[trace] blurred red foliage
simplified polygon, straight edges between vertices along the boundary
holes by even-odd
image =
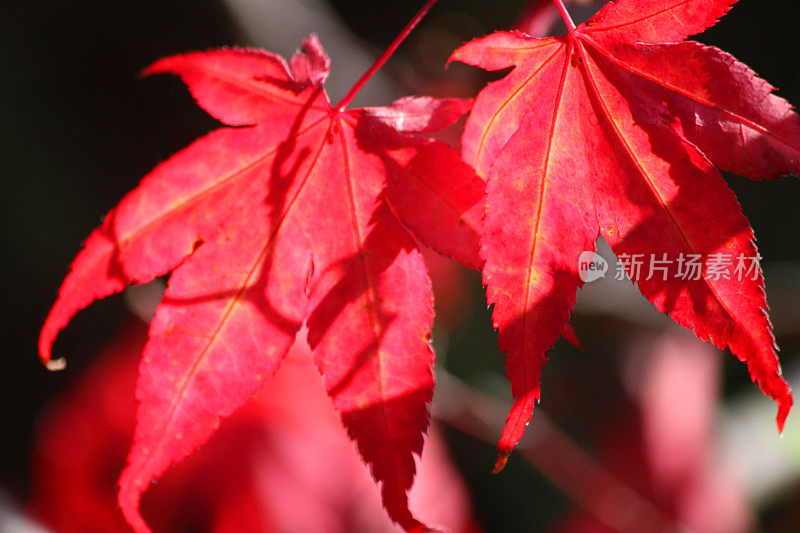
[[[355,453],[326,395],[305,343],[298,342],[275,377],[235,415],[226,420],[206,446],[172,469],[144,496],[143,513],[156,531],[238,532],[287,531],[295,532],[398,531],[381,508],[379,491]],[[94,367],[73,388],[41,414],[33,465],[33,492],[28,509],[45,524],[62,533],[130,531],[116,502],[116,482],[132,438],[136,408],[134,397],[137,363],[147,335],[143,324],[132,325],[100,355]],[[442,525],[455,532],[477,531],[466,487],[450,461],[434,424],[419,466],[419,475],[410,496],[412,510],[430,524]]]

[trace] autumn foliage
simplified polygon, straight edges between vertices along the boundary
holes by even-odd
[[[107,215],[76,258],[41,333],[39,349],[47,363],[57,334],[77,312],[95,300],[170,273],[169,284],[151,324],[137,383],[138,412],[133,444],[120,480],[119,502],[129,524],[141,532],[148,528],[138,509],[142,493],[173,464],[187,457],[277,372],[303,324],[327,395],[377,484],[389,517],[407,530],[424,527],[409,511],[408,498],[428,421],[427,405],[435,389],[430,332],[433,320],[433,298],[421,244],[482,272],[515,402],[499,444],[498,471],[522,435],[540,395],[540,375],[549,350],[567,326],[580,282],[578,257],[602,236],[620,258],[652,253],[674,261],[657,276],[627,270],[643,295],[670,318],[746,362],[753,380],[777,403],[780,430],[792,404],[790,389],[781,376],[759,266],[748,276],[711,276],[706,262],[696,278],[681,276],[674,259],[684,256],[758,258],[749,223],[718,169],[757,179],[799,173],[800,122],[788,103],[772,94],[773,88],[724,51],[683,40],[712,25],[729,10],[735,0],[620,0],[606,4],[592,19],[575,27],[560,0],[555,1],[569,30],[566,36],[536,38],[517,32],[498,32],[462,45],[450,58],[489,70],[513,69],[470,101],[414,96],[380,108],[346,109],[347,100],[332,106],[323,89],[330,61],[313,34],[288,62],[267,51],[231,48],[173,56],[154,63],[144,74],[178,74],[201,107],[224,124],[157,167]],[[445,128],[469,112],[459,152],[425,135]]]

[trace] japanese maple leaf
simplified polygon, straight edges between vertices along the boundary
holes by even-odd
[[[171,464],[187,456],[213,432],[222,417],[229,415],[274,374],[304,321],[308,326],[308,338],[331,400],[380,487],[389,516],[408,530],[422,525],[408,511],[407,494],[415,472],[414,455],[421,452],[432,386],[433,353],[428,342],[433,316],[430,283],[415,237],[441,252],[477,268],[477,225],[483,210],[483,181],[445,144],[399,131],[430,131],[447,125],[469,109],[469,101],[405,98],[387,108],[342,110],[331,106],[322,88],[330,62],[313,35],[287,66],[281,58],[265,51],[228,49],[170,57],[156,62],[145,73],[178,73],[202,108],[229,127],[213,131],[159,166],[106,217],[74,261],[39,339],[42,358],[48,360],[55,335],[78,310],[97,299],[172,271],[168,286],[151,324],[137,387],[139,406],[134,443],[120,481],[119,501],[127,519],[139,532],[148,529],[137,510],[142,492]]]
[[[601,234],[619,257],[664,259],[667,270],[635,274],[632,261],[627,272],[649,302],[679,323],[746,362],[753,380],[778,403],[777,424],[781,429],[792,403],[791,392],[781,375],[758,266],[748,276],[733,276],[740,259],[749,264],[758,257],[751,229],[736,199],[714,166],[752,178],[773,178],[800,171],[800,123],[789,104],[771,93],[774,89],[726,52],[683,39],[714,24],[736,0],[622,0],[606,4],[593,18],[575,28],[560,1],[555,0],[570,30],[566,36],[535,39],[515,32],[500,32],[466,43],[451,58],[489,70],[514,67],[508,75],[484,88],[474,104],[462,138],[463,157],[487,178],[487,207],[482,236],[483,277],[509,375],[515,402],[499,444],[498,469],[522,434],[540,394],[539,381],[547,350],[554,344],[573,307],[577,288],[582,285],[577,267],[581,251],[594,251],[596,238]],[[685,276],[686,258],[706,259],[701,276]],[[719,275],[709,271],[709,262],[731,261],[730,270]]]

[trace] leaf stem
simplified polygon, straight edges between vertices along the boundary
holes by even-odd
[[[561,16],[568,30],[569,34],[571,34],[575,31],[576,27],[564,4],[562,0],[553,0],[553,1]]]
[[[417,25],[438,0],[428,0],[382,54],[364,74],[359,79],[348,92],[334,108],[336,112],[342,111],[351,101],[366,83],[383,65]]]

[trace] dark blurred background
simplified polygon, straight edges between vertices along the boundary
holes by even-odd
[[[299,46],[301,38],[315,31],[333,59],[328,91],[336,101],[399,31],[422,1],[340,0],[331,3],[295,0],[4,2],[1,10],[3,71],[0,109],[2,172],[2,316],[4,356],[0,360],[0,491],[22,506],[31,492],[30,458],[39,410],[80,379],[99,349],[115,336],[130,313],[122,296],[100,301],[78,315],[56,342],[55,354],[67,356],[67,369],[51,374],[39,364],[36,352],[37,333],[79,246],[105,213],[155,165],[218,124],[195,105],[178,80],[164,76],[137,80],[137,73],[155,59],[180,52],[232,44],[267,48],[286,56]],[[635,436],[613,446],[633,445],[642,408],[626,383],[632,353],[647,355],[664,335],[679,335],[627,286],[612,283],[583,290],[573,322],[584,351],[559,341],[544,372],[542,412],[602,464],[609,433]],[[385,105],[398,96],[417,93],[473,97],[489,77],[461,64],[442,69],[449,52],[465,40],[511,26],[526,6],[527,1],[442,0],[353,105]],[[800,529],[798,475],[800,432],[792,414],[783,441],[774,437],[774,408],[750,383],[744,366],[728,355],[722,359],[722,408],[714,418],[715,447],[754,455],[777,454],[776,481],[766,489],[753,488],[743,457],[737,455],[757,530]],[[797,353],[800,346],[800,221],[800,183],[794,178],[758,183],[726,175],[754,228],[767,275],[767,287],[785,371],[799,390]],[[477,519],[486,531],[545,531],[569,527],[573,502],[551,477],[515,455],[503,474],[489,475],[494,458],[493,442],[450,429],[446,435],[456,461],[470,485]],[[796,40],[800,9],[796,3],[743,0],[717,25],[698,39],[730,52],[778,88],[790,102],[800,103],[800,46]],[[508,400],[507,387],[477,275],[456,270],[456,307],[447,323],[437,325],[438,364],[482,392]],[[755,464],[756,475],[773,475],[768,468]],[[765,439],[752,436],[763,430],[772,434]],[[537,414],[528,433],[537,431]],[[747,417],[752,407],[760,416]]]

